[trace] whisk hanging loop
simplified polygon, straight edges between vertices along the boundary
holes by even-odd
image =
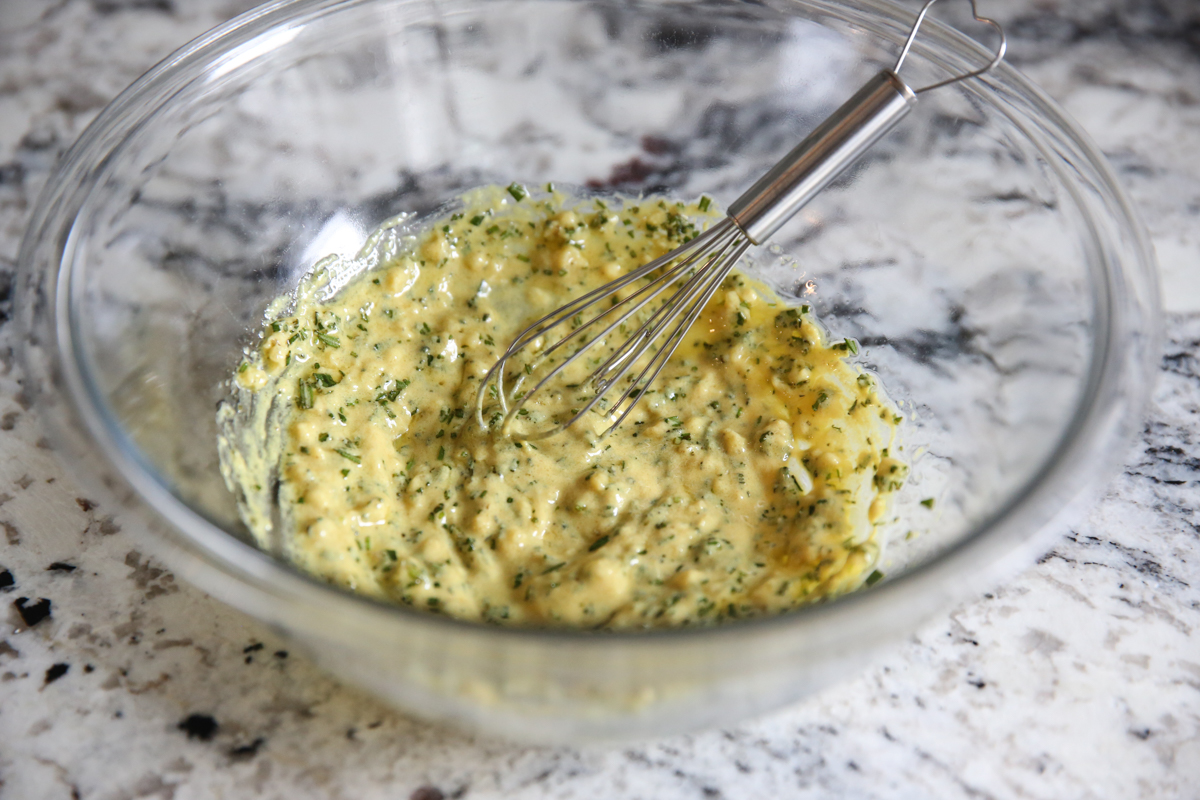
[[[1000,64],[1007,50],[1007,37],[1001,25],[993,19],[978,14],[976,0],[969,0],[974,20],[991,26],[998,34],[999,40],[990,62],[981,68],[912,90],[915,94],[919,94],[986,74]],[[928,12],[938,0],[927,0],[920,11],[910,31],[892,72],[899,74],[913,44],[920,28]]]

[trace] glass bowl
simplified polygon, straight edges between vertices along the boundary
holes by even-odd
[[[783,615],[711,628],[633,633],[500,629],[372,602],[311,579],[252,545],[218,470],[215,411],[244,347],[252,346],[267,306],[324,254],[354,254],[372,227],[401,212],[427,213],[467,187],[514,180],[732,199],[877,70],[891,64],[915,13],[882,0],[806,0],[649,2],[606,0],[309,0],[264,5],[195,40],[155,67],[105,109],[65,157],[38,203],[20,253],[20,302],[29,390],[80,478],[141,519],[160,555],[184,578],[281,630],[329,670],[416,714],[522,740],[556,742],[639,737],[721,724],[781,706],[846,674],[956,600],[999,580],[1043,549],[1058,525],[1120,461],[1146,402],[1157,352],[1158,287],[1145,234],[1099,152],[1051,100],[1006,65],[985,78],[924,95],[914,114],[787,226],[757,257],[763,275],[786,295],[805,295],[834,335],[860,339],[863,365],[877,372],[907,417],[902,433],[912,468],[881,569],[888,577],[865,591]],[[924,29],[904,70],[914,86],[986,63],[987,49],[933,20]]]

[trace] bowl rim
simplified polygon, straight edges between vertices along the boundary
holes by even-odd
[[[1067,140],[1086,161],[1131,243],[1138,263],[1109,265],[1103,286],[1110,325],[1097,328],[1086,386],[1058,443],[1040,469],[991,514],[960,539],[915,566],[870,588],[779,614],[714,625],[596,632],[577,628],[498,626],[435,614],[363,596],[316,579],[242,541],[178,497],[130,444],[82,366],[70,306],[71,275],[56,277],[53,336],[68,390],[67,400],[96,447],[155,515],[168,522],[167,537],[179,548],[199,557],[205,566],[188,570],[191,580],[244,610],[261,609],[268,596],[314,611],[347,612],[370,624],[388,624],[389,620],[512,640],[665,643],[742,637],[763,631],[790,632],[823,624],[861,626],[894,614],[898,607],[921,614],[945,604],[921,593],[924,586],[942,587],[938,597],[960,596],[966,587],[989,584],[1025,558],[1058,518],[1074,511],[1121,460],[1148,401],[1153,379],[1146,358],[1137,358],[1129,332],[1140,333],[1140,353],[1158,355],[1158,293],[1153,254],[1143,226],[1100,151],[1055,102],[1006,63],[972,89],[980,95],[1016,94]],[[65,154],[40,195],[23,240],[18,263],[23,285],[36,285],[35,250],[64,204],[69,206],[97,164],[102,164],[107,141],[133,132],[145,119],[146,100],[168,101],[171,87],[237,54],[238,48],[334,11],[367,4],[368,0],[275,0],[233,18],[192,40],[162,60],[106,106]],[[852,14],[838,0],[775,0],[766,7],[786,13],[788,6],[906,29],[915,14],[886,0],[858,0]],[[934,41],[960,55],[986,62],[990,51],[935,19],[925,22],[923,47]],[[70,240],[63,241],[54,268],[68,271]],[[688,0],[649,1],[638,5],[688,6]],[[1122,383],[1139,365],[1148,379]],[[1122,279],[1139,291],[1121,294]],[[35,355],[25,349],[26,374]],[[738,0],[710,4],[738,8]],[[1136,294],[1135,308],[1120,307]],[[236,591],[236,583],[256,595]],[[38,326],[30,317],[25,330]]]

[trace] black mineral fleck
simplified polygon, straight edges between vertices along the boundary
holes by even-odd
[[[436,787],[427,785],[420,787],[413,791],[408,800],[445,800],[445,795],[441,790]]]
[[[189,739],[198,739],[202,741],[210,741],[215,735],[219,727],[217,722],[212,716],[203,714],[192,714],[178,724],[178,728],[186,733]]]
[[[10,591],[15,584],[15,579],[10,570],[5,569],[0,571],[0,591]]]
[[[51,617],[51,599],[41,598],[34,602],[25,597],[20,597],[13,603],[25,624],[30,627],[37,625],[45,619]]]
[[[110,15],[122,11],[146,11],[159,12],[165,14],[173,14],[175,10],[172,0],[92,0],[92,6],[97,13],[104,16]]]
[[[258,752],[265,742],[265,738],[259,737],[248,744],[232,748],[229,752],[229,757],[235,761],[248,760],[254,757]]]
[[[66,663],[56,663],[46,670],[44,682],[44,686],[52,683],[67,674],[71,666]]]
[[[245,654],[244,663],[249,664],[253,663],[254,659],[253,653],[264,649],[264,643],[255,643],[243,648],[243,653]]]
[[[53,562],[47,567],[47,571],[72,572],[76,569],[76,566],[63,562]]]

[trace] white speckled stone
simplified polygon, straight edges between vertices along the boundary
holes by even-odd
[[[0,799],[133,798],[572,798],[1195,798],[1200,794],[1200,477],[1200,9],[1192,0],[1019,0],[992,3],[1012,32],[1011,59],[1069,109],[1110,157],[1147,222],[1162,264],[1168,333],[1159,386],[1144,434],[1092,512],[1019,579],[930,623],[918,636],[869,670],[794,708],[736,728],[611,750],[528,749],[471,740],[402,717],[285,652],[267,629],[185,585],[143,555],[118,522],[80,495],[42,438],[36,409],[22,406],[9,294],[13,262],[30,207],[55,159],[103,105],[138,74],[181,43],[246,7],[240,0],[41,0],[0,5],[0,605]],[[50,600],[50,616],[28,628],[14,604],[21,598]]]

